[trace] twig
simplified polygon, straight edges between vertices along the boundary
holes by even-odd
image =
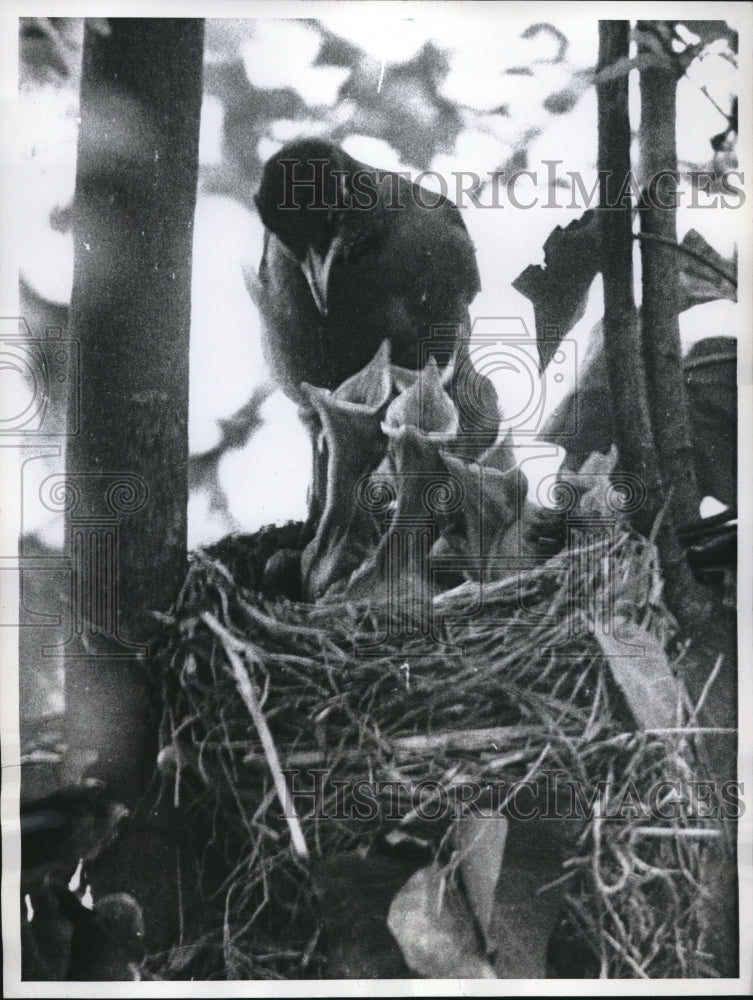
[[[180,844],[178,845],[176,856],[176,885],[178,918],[178,947],[182,946],[184,942],[185,932],[184,909],[182,877],[182,870]]]
[[[631,841],[638,836],[646,837],[672,839],[678,837],[701,840],[709,840],[720,839],[723,835],[721,830],[703,827],[696,828],[688,827],[681,828],[655,827],[635,827],[630,832]]]
[[[732,116],[726,113],[714,99],[709,92],[705,84],[697,88],[707,99],[715,109],[725,120],[730,127],[734,127],[736,132],[737,129]]]
[[[231,664],[239,692],[257,729],[281,805],[290,830],[293,847],[298,856],[304,859],[309,858],[309,853],[295,807],[284,777],[272,735],[260,706],[249,675],[236,649],[240,644],[210,612],[202,612],[201,617],[204,622],[222,642],[227,656]]]
[[[426,755],[444,751],[465,752],[488,752],[510,746],[521,739],[546,735],[551,738],[557,736],[557,732],[548,732],[544,726],[525,726],[495,727],[473,730],[461,730],[392,738],[386,748],[397,758]],[[307,767],[323,763],[327,755],[324,751],[312,750],[295,752],[285,757],[287,766]],[[363,760],[363,747],[357,747],[352,750],[338,751],[335,755],[340,762]],[[258,756],[250,751],[244,758],[244,763],[254,763]]]
[[[699,253],[691,248],[670,238],[664,237],[659,234],[639,233],[634,233],[633,238],[639,241],[647,241],[661,243],[665,245],[673,247],[680,252],[686,254],[713,271],[732,285],[737,290],[737,280],[729,275],[723,268],[704,257]]]
[[[706,681],[696,704],[688,720],[689,725],[692,725],[696,720],[704,704],[710,689],[719,674],[725,656],[721,653],[717,658],[713,669]]]
[[[687,736],[694,735],[726,735],[738,733],[737,727],[725,727],[681,726],[679,727],[664,727],[647,729],[643,731],[646,735],[674,735],[674,734]],[[635,735],[633,734],[620,734],[623,735]]]
[[[646,979],[650,978],[640,965],[639,965],[619,942],[605,929],[602,932],[604,938],[613,948],[631,967],[639,978]]]

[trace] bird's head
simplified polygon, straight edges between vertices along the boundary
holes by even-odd
[[[331,267],[343,245],[341,233],[342,220],[350,205],[349,179],[357,163],[334,143],[318,138],[296,140],[286,145],[266,163],[255,201],[263,223],[281,242],[298,262],[307,280],[316,306],[323,315],[327,315],[327,291]]]

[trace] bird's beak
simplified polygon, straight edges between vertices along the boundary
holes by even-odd
[[[328,308],[328,288],[329,276],[332,265],[342,245],[341,239],[335,236],[323,257],[312,247],[308,248],[305,260],[300,264],[309,285],[316,307],[322,316],[327,316]]]

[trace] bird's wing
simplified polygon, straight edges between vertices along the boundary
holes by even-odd
[[[414,186],[407,186],[408,193],[399,209],[379,208],[371,222],[376,234],[368,245],[368,257],[373,283],[381,286],[385,309],[390,302],[389,314],[398,320],[393,336],[394,358],[399,364],[401,354],[396,340],[425,337],[435,326],[462,327],[461,336],[466,334],[469,324],[468,308],[480,289],[480,280],[474,247],[460,212],[453,203],[445,199],[437,201],[436,208],[424,207],[432,202],[415,195]],[[414,361],[406,359],[409,366],[414,366]],[[402,326],[404,337],[398,333]]]
[[[481,290],[481,281],[474,246],[461,212],[453,202],[445,200],[443,208],[448,222],[448,227],[463,254],[464,266],[465,289],[469,297],[468,301],[469,305]]]

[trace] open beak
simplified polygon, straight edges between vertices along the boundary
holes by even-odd
[[[311,247],[307,251],[305,260],[300,265],[309,285],[316,307],[322,316],[327,316],[328,308],[328,285],[330,271],[334,260],[343,244],[337,235],[332,241],[324,257]]]

